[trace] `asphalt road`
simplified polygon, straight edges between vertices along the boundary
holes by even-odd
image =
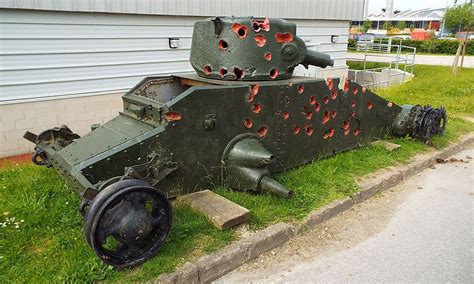
[[[218,283],[252,282],[257,283],[372,283],[376,282],[429,283],[453,282],[458,283],[474,283],[474,160],[469,158],[474,156],[474,149],[469,149],[455,156],[459,160],[453,160],[443,164],[438,164],[432,169],[428,169],[398,186],[355,207],[337,216],[313,231],[293,239],[282,247],[267,253],[216,281]]]
[[[455,56],[437,55],[415,55],[415,64],[433,65],[448,66],[452,66]],[[389,62],[394,60],[395,55],[383,54],[377,55],[379,54],[374,54],[367,57],[367,61],[382,62]],[[474,56],[465,56],[463,67],[470,68],[474,68]],[[364,58],[364,53],[349,53],[347,56],[349,61],[351,58],[360,60]]]

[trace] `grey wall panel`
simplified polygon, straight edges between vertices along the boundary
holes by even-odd
[[[51,10],[58,11],[93,12],[138,14],[180,15],[195,16],[223,15],[228,16],[232,15],[239,16],[279,17],[283,18],[304,19],[362,20],[366,15],[367,0],[244,0],[121,0],[40,0],[0,0],[0,8]]]
[[[15,10],[0,10],[0,103],[9,103],[27,100],[39,100],[56,97],[89,95],[126,90],[132,87],[145,76],[160,75],[192,71],[189,60],[193,22],[203,17],[181,17],[96,13],[81,13]],[[348,22],[331,20],[290,20],[297,24],[299,33],[310,48],[328,53],[335,59],[336,67],[345,66],[346,47],[348,34]],[[180,37],[179,49],[169,49],[168,37]],[[318,68],[304,71],[298,74],[316,75]],[[331,35],[339,35],[338,43],[330,43]],[[203,4],[195,9],[215,9]],[[194,5],[201,5],[198,0]],[[264,2],[257,1],[258,6]],[[317,3],[313,3],[316,10]]]

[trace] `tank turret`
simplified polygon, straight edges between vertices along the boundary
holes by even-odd
[[[305,42],[296,35],[296,25],[281,19],[269,19],[225,17],[216,17],[197,22],[194,29],[191,53],[191,64],[199,76],[212,79],[227,80],[239,80],[250,81],[287,79],[291,77],[295,67],[301,63],[305,66],[312,65],[324,68],[328,66],[333,66],[333,60],[328,55],[307,49]]]

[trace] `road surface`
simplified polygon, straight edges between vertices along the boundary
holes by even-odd
[[[428,169],[386,192],[352,208],[327,222],[315,230],[293,239],[281,247],[265,254],[217,280],[216,283],[234,283],[238,282],[269,283],[372,283],[376,282],[431,283],[453,282],[458,283],[474,283],[474,159],[474,149],[469,149],[455,155],[457,159],[443,164],[438,164],[432,169]]]
[[[455,56],[435,55],[415,55],[415,64],[435,65],[446,66],[452,66]],[[395,60],[395,54],[372,54],[367,57],[367,61],[382,62],[389,62]],[[463,67],[470,68],[474,68],[474,56],[465,56]],[[362,60],[364,59],[364,53],[350,53],[347,55],[348,59],[347,60],[355,59]],[[410,60],[413,57],[409,57]]]

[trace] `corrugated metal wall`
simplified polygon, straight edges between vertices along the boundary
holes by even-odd
[[[62,97],[80,96],[125,91],[147,76],[193,71],[188,61],[193,25],[201,17],[152,16],[146,15],[37,11],[10,9],[0,9],[0,103],[6,103]],[[346,47],[348,32],[348,21],[292,20],[298,24],[298,35],[302,36],[311,48],[329,53],[336,61],[336,66],[345,66]],[[180,37],[179,49],[170,49],[168,45],[168,37]],[[331,35],[339,35],[339,41],[335,44],[330,43]],[[313,76],[317,70],[311,69],[305,73]]]
[[[250,16],[267,16],[284,18],[307,19],[363,20],[366,14],[368,0],[158,0],[44,0],[0,0],[0,7],[5,8],[31,9],[65,11],[143,14],[177,15],[196,16],[210,15],[229,16],[233,15]]]

